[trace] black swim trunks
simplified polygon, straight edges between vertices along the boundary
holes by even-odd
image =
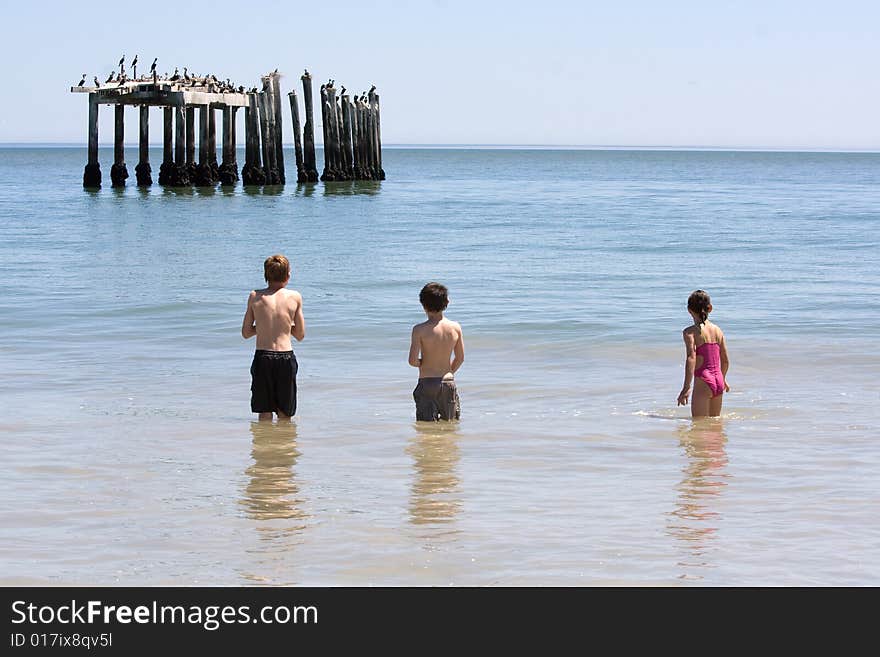
[[[454,379],[446,379],[439,377],[420,378],[416,387],[413,392],[413,396],[416,407],[416,420],[421,421],[452,420],[460,420],[460,401]]]
[[[297,394],[296,377],[298,370],[298,363],[292,351],[283,352],[263,350],[256,350],[250,370],[252,378],[251,410],[255,413],[279,412],[291,417],[295,414],[297,405]]]

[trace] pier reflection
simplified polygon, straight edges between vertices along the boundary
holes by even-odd
[[[415,426],[417,435],[407,448],[407,453],[414,458],[415,476],[413,480],[409,506],[410,522],[416,525],[439,523],[447,523],[453,521],[461,506],[459,491],[459,479],[456,472],[460,457],[460,451],[457,443],[459,436],[456,424],[440,422],[435,423],[417,422]]]
[[[324,196],[344,196],[367,195],[378,195],[381,190],[381,182],[372,180],[356,180],[351,181],[327,182],[323,183],[323,190]]]
[[[678,498],[675,510],[671,512],[667,527],[669,534],[676,538],[686,550],[686,555],[678,564],[683,570],[680,579],[702,579],[706,568],[713,567],[710,553],[722,518],[717,509],[718,500],[727,485],[725,468],[728,462],[725,446],[727,440],[722,419],[716,418],[702,418],[693,421],[691,425],[679,429],[679,441],[687,460],[682,469],[682,479],[677,488]]]

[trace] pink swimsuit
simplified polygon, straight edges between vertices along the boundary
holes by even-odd
[[[720,345],[717,343],[705,343],[696,348],[696,353],[702,357],[703,361],[701,366],[695,369],[694,373],[695,377],[702,379],[710,388],[713,397],[723,394],[725,385],[724,377],[721,369],[720,360]]]

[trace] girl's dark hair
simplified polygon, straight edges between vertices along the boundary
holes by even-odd
[[[700,319],[701,324],[706,322],[707,320],[711,303],[708,293],[702,290],[696,290],[689,295],[687,306],[689,310],[697,314]]]

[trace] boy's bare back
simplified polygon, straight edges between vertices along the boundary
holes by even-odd
[[[419,378],[443,377],[456,371],[463,361],[464,351],[462,329],[458,323],[442,317],[438,318],[430,318],[426,321],[413,327],[410,357],[410,363],[414,366],[419,366]]]
[[[300,342],[305,336],[305,326],[302,309],[302,297],[299,292],[270,284],[268,288],[252,291],[249,296],[241,333],[246,339],[256,334],[256,349],[282,352],[291,350],[291,334]]]

